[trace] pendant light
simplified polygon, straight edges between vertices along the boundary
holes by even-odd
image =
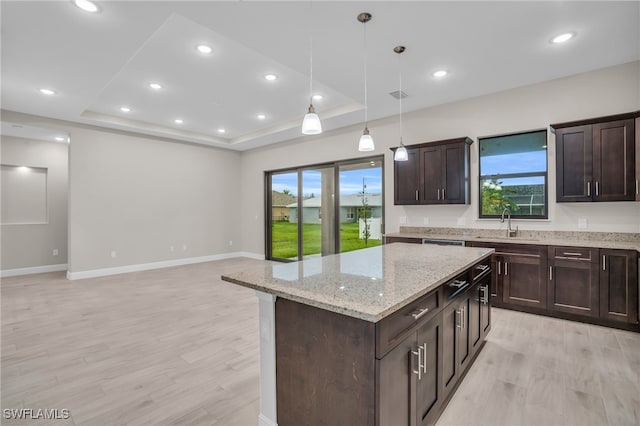
[[[313,91],[312,87],[313,77],[313,27],[311,24],[310,35],[310,78],[309,87],[310,105],[307,113],[304,117],[302,125],[302,134],[307,135],[314,135],[322,133],[322,126],[318,115],[316,114],[315,109],[312,103],[313,99]],[[312,2],[310,2],[310,8],[312,12]],[[309,14],[313,17],[313,13]],[[313,19],[310,20],[313,22]]]
[[[357,16],[358,21],[364,24],[364,35],[363,39],[364,53],[364,84],[365,106],[365,127],[362,136],[360,137],[358,149],[360,151],[373,151],[375,148],[373,139],[369,133],[368,124],[368,110],[367,87],[367,67],[366,34],[366,23],[372,19],[372,15],[364,11]]]
[[[397,148],[394,154],[394,161],[408,161],[408,153],[403,143],[402,136],[402,99],[404,94],[402,90],[402,66],[400,58],[402,53],[406,50],[404,46],[396,46],[393,51],[398,54],[399,60],[399,89],[398,93],[399,103],[399,110],[400,132],[400,147]]]

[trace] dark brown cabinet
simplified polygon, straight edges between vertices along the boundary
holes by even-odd
[[[556,134],[556,202],[631,201],[636,199],[636,150],[635,121],[632,114],[605,117],[577,122],[556,124],[552,125]]]
[[[394,204],[398,205],[431,204],[468,204],[470,191],[469,168],[469,158],[471,139],[467,137],[408,146],[407,151],[410,159],[405,162],[394,162]]]
[[[549,246],[548,251],[548,260],[549,264],[548,307],[553,311],[570,313],[584,316],[599,317],[599,300],[598,249],[592,248]]]
[[[636,201],[640,201],[640,117],[635,119],[635,147],[636,161],[635,168],[636,170],[635,183]],[[638,114],[640,115],[640,111]]]
[[[421,244],[422,242],[423,241],[419,238],[405,237],[386,237],[385,235],[385,244],[388,244],[396,242],[400,242],[417,244]]]
[[[489,303],[490,295],[490,290],[491,274],[487,273],[482,277],[474,287],[470,295],[469,320],[469,335],[472,352],[475,352],[481,345],[490,329],[490,318],[491,312]]]
[[[638,255],[637,251],[627,250],[600,249],[600,317],[607,320],[635,324],[639,324],[638,311]]]
[[[464,370],[470,359],[472,350],[471,343],[469,322],[471,298],[469,290],[453,302],[443,310],[443,359],[442,363],[444,396],[446,397],[456,386]]]

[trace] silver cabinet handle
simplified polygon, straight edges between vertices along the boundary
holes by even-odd
[[[568,256],[579,256],[583,255],[581,253],[573,252],[563,252],[563,255]]]
[[[504,275],[507,276],[508,274],[508,264],[505,260],[504,266],[505,270]]]
[[[478,288],[482,291],[481,300],[480,298],[481,303],[486,305],[489,301],[488,292],[488,286],[486,285],[482,286],[481,286]]]
[[[599,183],[597,180],[595,183],[595,196],[599,196]]]
[[[636,179],[635,184],[636,190],[636,194],[639,194],[640,192],[640,186],[639,181],[640,180]]]
[[[445,192],[445,188],[443,188],[442,191],[442,199],[445,200],[446,200]]]
[[[425,342],[422,347],[423,349],[423,372],[426,376],[427,372],[427,343]]]
[[[418,308],[417,310],[410,314],[414,319],[415,320],[417,320],[429,312],[429,308],[422,308],[424,309]]]
[[[591,196],[591,186],[590,182],[587,182],[587,196]]]
[[[501,262],[499,262],[497,263],[498,269],[498,275],[501,275]]]
[[[460,288],[462,287],[466,285],[467,285],[467,281],[461,280],[454,280],[447,285],[450,287]]]
[[[463,329],[466,328],[466,319],[465,321],[466,313],[466,307],[463,306],[462,309],[462,313],[461,317],[462,323],[462,327]]]
[[[606,271],[606,255],[603,255],[602,258],[602,265],[603,271]]]
[[[440,189],[437,189],[437,200],[440,200]]]
[[[482,270],[480,271],[485,271],[485,270],[490,267],[487,265],[478,265],[477,264],[476,269]]]
[[[549,280],[552,281],[553,279],[553,274],[552,270],[553,272],[552,266],[549,266]]]
[[[422,347],[418,346],[416,351],[412,351],[412,354],[417,355],[418,361],[418,366],[417,370],[411,370],[414,374],[418,375],[418,380],[421,380],[424,368],[423,364],[422,363],[423,358],[422,353]]]
[[[462,328],[462,313],[461,309],[455,311],[456,315],[456,327],[458,328]]]
[[[419,190],[415,190],[415,200],[418,201],[419,199]]]

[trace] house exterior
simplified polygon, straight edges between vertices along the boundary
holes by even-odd
[[[289,205],[297,203],[297,197],[292,195],[276,191],[272,191],[271,198],[272,196],[272,208],[271,217],[274,222],[288,221],[290,216],[290,210]]]
[[[358,194],[346,195],[340,197],[340,210],[339,219],[340,223],[352,223],[357,221],[359,217],[359,212],[363,207],[362,195]],[[303,223],[321,223],[321,209],[322,197],[314,197],[303,200]],[[365,194],[366,200],[369,210],[366,217],[373,218],[382,218],[382,198],[381,194]],[[292,203],[287,206],[289,210],[289,222],[294,223],[298,223],[298,208],[297,203]]]

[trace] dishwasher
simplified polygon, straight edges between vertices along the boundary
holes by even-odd
[[[465,241],[463,240],[455,240],[441,239],[437,239],[423,238],[422,240],[422,244],[446,245],[461,246],[465,246]]]

